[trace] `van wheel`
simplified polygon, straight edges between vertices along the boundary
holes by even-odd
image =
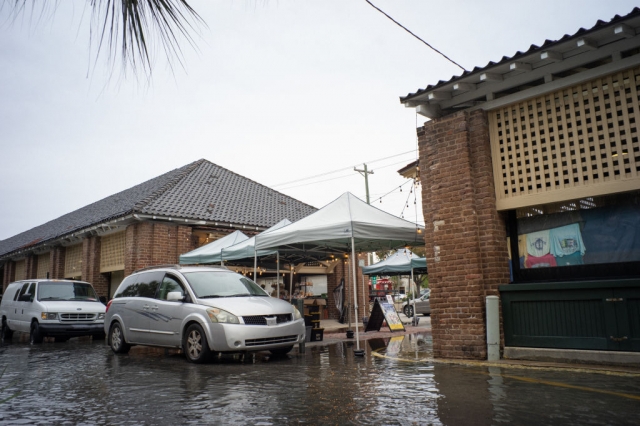
[[[0,338],[1,336],[2,341],[9,341],[11,340],[13,335],[13,331],[9,329],[5,319],[2,320],[2,325],[0,333]]]
[[[34,320],[31,324],[30,331],[30,343],[33,344],[41,344],[43,341],[44,337],[40,331],[38,322]]]
[[[199,324],[192,324],[188,327],[183,340],[183,350],[188,361],[194,363],[204,363],[210,358],[211,354],[207,341],[206,336],[202,328]]]
[[[121,328],[120,324],[116,322],[112,326],[110,330],[109,335],[108,343],[114,353],[121,354],[128,353],[131,347],[132,346],[125,342],[124,335]]]

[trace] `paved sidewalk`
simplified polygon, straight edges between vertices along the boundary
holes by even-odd
[[[524,360],[516,359],[503,359],[493,362],[485,360],[453,359],[436,359],[430,358],[430,362],[442,364],[455,364],[471,366],[498,367],[513,369],[571,370],[578,372],[586,372],[610,375],[622,375],[640,377],[640,368],[629,365],[606,365],[569,362]],[[415,326],[411,325],[411,318],[406,317],[403,313],[399,313],[402,322],[405,327],[405,331],[390,331],[387,326],[381,327],[380,331],[364,332],[363,323],[358,323],[360,342],[376,338],[387,338],[417,333],[431,333],[431,317],[419,316],[419,324]],[[355,335],[355,324],[351,324],[351,329],[354,333],[354,338],[348,338],[346,334],[349,324],[342,324],[335,320],[321,320],[321,326],[324,330],[322,341],[308,342],[304,346],[309,347],[328,345],[343,342],[356,342]]]

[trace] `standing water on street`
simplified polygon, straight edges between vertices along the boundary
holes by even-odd
[[[364,341],[365,357],[354,357],[352,340],[308,347],[303,355],[296,350],[285,356],[273,356],[266,352],[243,356],[225,355],[203,365],[185,363],[183,355],[176,351],[134,347],[128,355],[116,356],[103,342],[86,339],[73,339],[65,343],[44,342],[41,346],[18,340],[0,347],[0,371],[4,370],[0,383],[0,424],[274,424],[379,424],[424,425],[559,424],[567,425],[604,424],[615,425],[636,424],[640,408],[640,382],[636,376],[594,374],[576,370],[561,371],[468,366],[432,362],[430,334],[415,334]]]

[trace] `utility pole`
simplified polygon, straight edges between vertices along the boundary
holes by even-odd
[[[366,202],[369,206],[370,204],[369,188],[368,181],[368,175],[375,172],[367,170],[367,165],[363,163],[363,169],[358,169],[354,167],[354,171],[356,171],[363,175],[365,179],[366,197]],[[368,265],[371,265],[371,253],[367,253],[367,261]],[[363,302],[365,302],[368,298],[368,296],[365,300],[365,296],[363,293]],[[368,303],[363,303],[363,307],[364,306],[368,306]],[[367,317],[369,313],[367,307],[366,309]],[[357,318],[357,311],[356,316]],[[355,261],[355,259],[352,260]],[[363,284],[364,287],[364,281]]]
[[[370,204],[369,190],[368,181],[368,175],[375,173],[372,171],[368,171],[367,169],[367,165],[363,163],[363,170],[359,169],[358,169],[354,167],[354,171],[356,171],[363,175],[365,179],[366,195],[366,200],[367,204]]]

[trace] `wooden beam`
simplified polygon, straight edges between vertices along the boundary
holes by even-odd
[[[594,41],[588,38],[581,38],[577,40],[576,45],[579,48],[591,50],[595,50],[598,48],[598,44]]]
[[[618,24],[614,29],[614,33],[615,35],[622,36],[626,38],[630,38],[635,36],[635,32],[632,28],[625,24]]]

